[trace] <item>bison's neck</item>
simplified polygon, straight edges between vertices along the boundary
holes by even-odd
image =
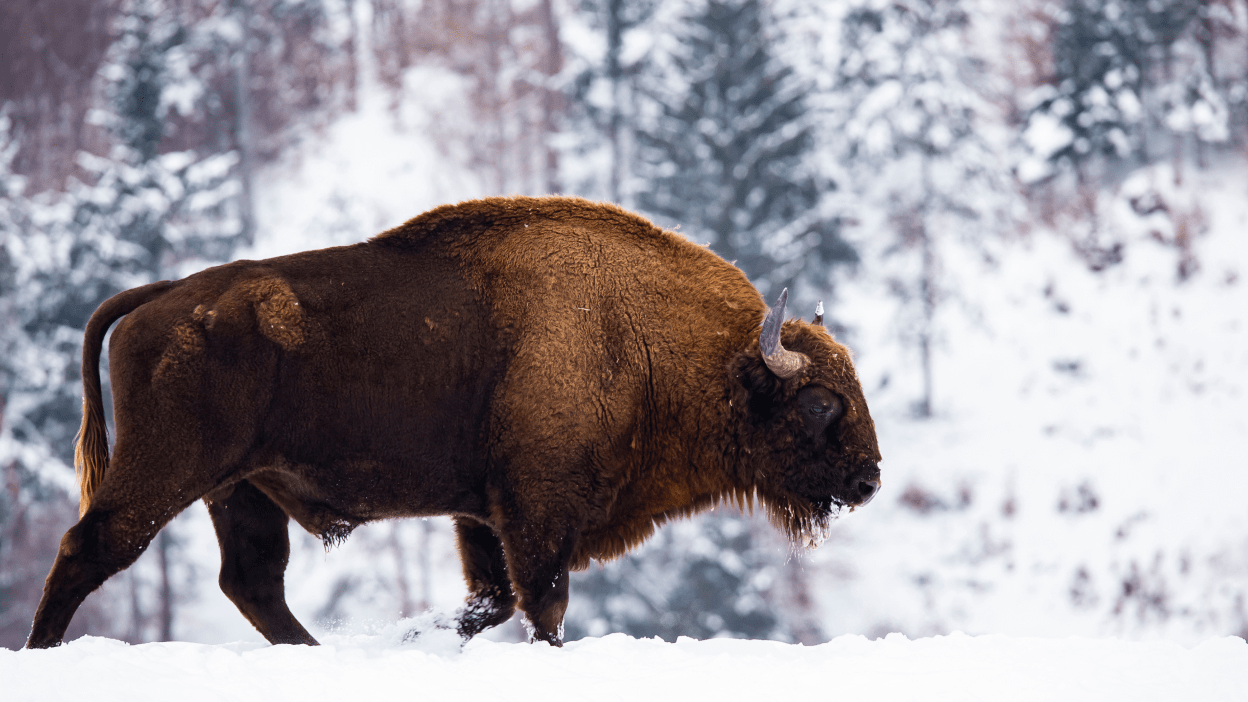
[[[744,416],[730,368],[747,332],[727,326],[722,330],[709,329],[698,338],[691,338],[680,352],[651,347],[653,376],[647,379],[648,394],[638,424],[639,429],[631,443],[630,479],[621,491],[613,510],[612,526],[624,532],[648,535],[655,525],[676,517],[687,516],[724,503],[746,506],[753,497],[754,453],[739,428]]]

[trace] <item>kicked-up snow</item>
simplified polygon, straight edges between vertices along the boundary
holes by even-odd
[[[220,645],[165,643],[130,645],[106,638],[86,637],[51,650],[0,651],[0,696],[7,702],[77,700],[272,702],[276,700],[496,699],[521,700],[761,700],[765,699],[907,701],[975,700],[1131,702],[1189,700],[1212,702],[1248,699],[1248,644],[1238,637],[1214,638],[1189,649],[1173,642],[1132,642],[1113,639],[1054,639],[953,635],[911,640],[897,633],[878,640],[846,635],[816,646],[729,639],[639,640],[620,634],[571,642],[559,650],[544,644],[501,643],[477,638],[460,649],[458,636],[449,630],[431,630],[404,644],[405,621],[378,635],[327,636],[320,647],[239,643]]]

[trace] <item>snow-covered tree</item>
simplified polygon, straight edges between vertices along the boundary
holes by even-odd
[[[239,225],[232,198],[239,190],[230,170],[236,158],[230,152],[200,157],[190,152],[160,153],[165,117],[170,105],[165,97],[170,56],[183,41],[186,29],[163,17],[159,5],[145,0],[125,16],[122,36],[115,46],[114,60],[105,67],[113,110],[97,112],[97,117],[117,139],[108,159],[80,153],[79,165],[88,175],[88,182],[74,182],[49,219],[23,237],[25,247],[47,258],[29,260],[23,290],[39,290],[22,309],[24,327],[43,348],[61,348],[65,354],[57,363],[65,370],[50,371],[50,378],[68,378],[69,382],[38,380],[34,386],[52,392],[36,405],[31,418],[67,463],[72,453],[72,438],[79,422],[76,338],[52,343],[70,330],[81,330],[95,307],[115,292],[179,272],[191,259],[220,260],[227,255]]]
[[[678,226],[682,233],[698,241],[710,240],[716,252],[738,264],[754,281],[779,287],[804,279],[823,287],[830,264],[853,259],[854,253],[840,236],[839,222],[825,215],[824,198],[833,186],[812,163],[813,119],[805,104],[808,87],[772,50],[778,33],[760,0],[710,0],[690,3],[666,40],[637,68],[630,84],[639,96],[640,115],[634,129],[636,153],[629,187],[638,206],[666,226]],[[738,516],[718,513],[671,525],[652,538],[640,552],[575,577],[573,605],[568,624],[571,637],[621,631],[640,636],[742,637],[816,641],[819,635],[807,607],[791,608],[784,584],[801,578],[787,573],[797,564],[786,563],[787,549],[758,531],[770,527]],[[607,107],[620,105],[619,97],[607,100]]]
[[[581,0],[578,12],[569,18],[573,23],[582,22],[594,40],[577,42],[571,47],[580,66],[569,92],[573,120],[581,125],[575,149],[583,160],[590,162],[599,160],[589,154],[600,154],[599,158],[606,161],[605,167],[579,176],[581,189],[588,192],[600,191],[609,201],[624,203],[630,198],[623,188],[631,154],[633,117],[635,110],[635,81],[645,55],[636,49],[638,35],[653,35],[663,30],[653,24],[660,4],[655,0]]]
[[[1033,181],[1051,174],[1053,164],[1067,164],[1083,179],[1083,165],[1093,156],[1129,157],[1138,147],[1138,129],[1145,117],[1142,102],[1142,92],[1148,69],[1147,43],[1139,32],[1138,14],[1130,11],[1133,4],[1122,0],[1069,0],[1057,21],[1053,36],[1053,83],[1040,88],[1034,95],[1023,138],[1036,160],[1026,162],[1021,175],[1025,181]]]
[[[638,206],[666,226],[676,226],[691,239],[710,242],[716,252],[739,266],[756,283],[778,289],[806,279],[820,288],[827,287],[826,273],[832,264],[854,260],[856,254],[841,236],[840,222],[825,210],[825,197],[835,186],[815,163],[812,152],[814,119],[805,102],[810,87],[777,58],[773,44],[781,40],[762,0],[707,0],[683,19],[672,37],[655,51],[645,72],[637,78],[644,100],[637,130],[638,155],[633,186]]]
[[[836,72],[831,125],[852,185],[855,216],[871,234],[872,262],[900,303],[897,322],[902,341],[917,348],[923,384],[914,411],[925,418],[933,412],[932,357],[938,336],[937,309],[950,292],[941,266],[947,248],[995,230],[1009,210],[1010,189],[1003,152],[993,137],[990,105],[981,92],[988,78],[969,41],[970,17],[958,0],[858,1],[843,18],[842,52]]]
[[[1228,137],[1229,103],[1214,74],[1214,52],[1212,47],[1222,5],[1198,0],[1153,0],[1149,2],[1131,2],[1127,0],[1068,0],[1055,20],[1052,38],[1053,76],[1032,94],[1022,138],[1032,157],[1023,162],[1020,174],[1025,181],[1036,181],[1069,167],[1082,183],[1095,175],[1087,172],[1088,166],[1132,159],[1149,164],[1163,155],[1167,142],[1170,146],[1177,174],[1182,173],[1185,140],[1194,139],[1197,145],[1225,141]]]
[[[174,277],[227,257],[240,231],[233,152],[199,155],[189,152],[163,152],[161,148],[169,106],[168,89],[176,79],[177,54],[188,32],[158,0],[135,0],[122,13],[120,31],[103,71],[110,108],[97,110],[94,117],[116,141],[108,157],[79,153],[78,165],[87,175],[87,182],[73,180],[64,195],[47,194],[34,200],[12,199],[7,212],[25,209],[6,223],[6,243],[17,282],[6,299],[14,338],[7,339],[4,455],[0,459],[12,471],[50,485],[26,494],[23,499],[65,501],[48,493],[72,481],[73,440],[81,419],[79,369],[82,331],[91,313],[103,300],[121,290],[164,277]],[[136,630],[134,636],[170,638],[174,595],[168,582],[176,536],[163,535],[157,544],[159,605],[153,631]],[[56,549],[53,542],[51,553],[38,561],[44,568]],[[28,616],[35,602],[22,602]]]

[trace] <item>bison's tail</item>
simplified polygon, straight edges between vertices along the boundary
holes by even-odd
[[[103,479],[109,460],[108,436],[104,413],[99,366],[104,337],[108,329],[116,320],[163,293],[175,284],[170,281],[161,281],[119,293],[101,304],[89,320],[84,336],[82,368],[83,396],[83,420],[75,448],[75,468],[81,485],[80,518],[87,510],[94,493]]]

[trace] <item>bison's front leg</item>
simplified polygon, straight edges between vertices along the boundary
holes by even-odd
[[[575,542],[575,531],[568,529],[541,528],[528,524],[516,533],[508,534],[505,545],[513,589],[519,597],[518,607],[526,614],[529,631],[532,641],[544,641],[555,646],[562,646],[563,618],[568,605],[569,587],[568,566]]]
[[[457,630],[464,639],[468,639],[486,629],[506,622],[514,614],[516,601],[509,578],[502,544],[497,536],[489,526],[464,518],[456,518],[455,523],[457,541],[466,583],[469,589],[469,595],[457,618]]]

